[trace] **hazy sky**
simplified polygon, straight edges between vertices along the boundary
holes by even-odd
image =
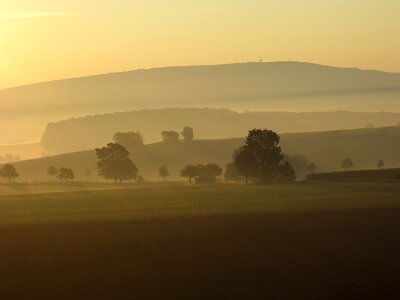
[[[341,66],[351,66],[400,72],[400,0],[194,0],[0,0],[0,88],[48,80],[141,68],[172,65],[210,64],[253,61],[261,58],[265,61],[296,60]]]

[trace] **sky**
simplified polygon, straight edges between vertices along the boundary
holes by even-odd
[[[0,0],[0,89],[44,81],[145,68],[179,65],[217,64],[256,61],[304,61],[337,66],[400,72],[400,1],[396,0],[230,0],[31,0]]]

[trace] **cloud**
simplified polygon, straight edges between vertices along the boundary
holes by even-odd
[[[0,12],[0,19],[28,19],[37,18],[56,17],[60,17],[77,15],[78,13],[74,12],[62,11],[47,11],[45,12]]]

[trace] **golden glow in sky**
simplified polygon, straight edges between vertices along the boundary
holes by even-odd
[[[0,88],[49,80],[142,68],[177,65],[211,64],[254,61],[261,57],[264,61],[297,60],[340,66],[347,66],[400,72],[400,1],[396,0],[281,0],[145,0],[0,0]]]

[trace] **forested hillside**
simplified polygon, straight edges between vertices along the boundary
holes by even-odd
[[[43,136],[42,144],[50,153],[63,153],[91,149],[111,141],[114,134],[121,131],[138,131],[144,136],[144,140],[147,144],[161,141],[161,130],[174,130],[180,133],[184,126],[190,126],[194,128],[195,139],[215,139],[241,137],[246,135],[248,130],[254,128],[267,128],[281,133],[319,131],[359,128],[375,126],[379,127],[388,126],[393,126],[400,121],[400,113],[368,113],[334,112],[298,113],[278,112],[246,112],[240,113],[225,109],[173,108],[169,109],[161,109],[145,110],[89,116],[82,118],[76,118],[49,124]]]

